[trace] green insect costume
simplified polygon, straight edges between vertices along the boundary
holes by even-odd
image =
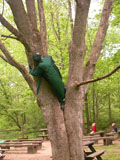
[[[49,84],[50,85],[53,92],[57,97],[59,101],[62,104],[60,105],[64,105],[65,101],[64,102],[65,96],[65,94],[66,90],[63,82],[62,81],[61,75],[58,68],[55,64],[51,56],[46,56],[42,58],[41,57],[39,53],[37,53],[33,55],[33,59],[39,64],[37,66],[33,71],[31,67],[30,69],[30,74],[34,76],[39,76],[39,78],[37,86],[37,95],[39,92],[40,86],[42,78],[42,77],[45,78],[45,79]]]

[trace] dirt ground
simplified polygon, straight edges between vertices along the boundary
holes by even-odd
[[[52,160],[51,156],[52,156],[51,150],[51,146],[49,141],[44,141],[42,144],[42,149],[38,150],[36,154],[29,154],[27,153],[27,149],[25,148],[11,148],[9,152],[8,150],[5,154],[6,155],[4,159],[5,160]],[[120,140],[116,140],[112,142],[114,143],[112,144],[120,144]],[[103,142],[102,141],[98,144],[93,145],[95,146],[103,146]]]
[[[51,146],[49,141],[44,141],[42,145],[42,149],[38,150],[36,154],[29,154],[27,153],[27,149],[25,148],[11,148],[9,152],[8,150],[5,154],[6,155],[4,159],[5,160],[52,160],[52,158],[50,158],[52,154],[51,153]]]

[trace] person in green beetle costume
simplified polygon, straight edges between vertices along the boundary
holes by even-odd
[[[44,78],[49,84],[54,94],[55,94],[59,101],[61,105],[61,109],[63,110],[64,109],[65,99],[65,95],[66,91],[63,81],[62,83],[62,78],[59,70],[52,58],[53,57],[49,56],[41,57],[40,53],[37,53],[32,56],[32,57],[35,62],[37,62],[38,65],[37,66],[33,71],[29,65],[30,73],[30,74],[34,76],[38,76],[39,77],[37,85],[37,95],[39,92],[40,86],[42,78]]]

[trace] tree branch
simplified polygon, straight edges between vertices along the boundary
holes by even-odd
[[[90,0],[83,0],[85,1],[78,0],[77,2],[76,0],[77,6],[76,11],[75,22],[73,32],[73,40],[75,45],[79,47],[80,47],[80,43],[81,45],[85,40],[82,38],[85,37],[86,26],[88,14],[89,9],[90,5]]]
[[[33,28],[37,29],[37,20],[35,6],[35,0],[26,0],[27,12],[29,19],[32,24]]]
[[[6,39],[9,38],[15,39],[18,40],[17,38],[9,35],[10,36],[2,35],[1,36],[1,37],[5,37]]]
[[[6,62],[7,62],[18,69],[22,74],[24,78],[27,82],[34,93],[36,96],[36,88],[35,84],[33,80],[24,66],[19,64],[10,54],[8,50],[6,49],[4,45],[1,41],[0,39],[0,48],[3,53],[6,57],[6,60],[5,58],[1,56],[1,57],[4,61],[4,58]]]
[[[19,40],[25,47],[29,52],[31,50],[27,42],[24,38],[22,34],[23,33],[21,33],[8,22],[0,13],[0,21],[4,27],[5,27],[13,34],[17,37],[16,40]]]
[[[120,69],[120,65],[119,64],[116,68],[109,73],[103,76],[99,77],[95,79],[91,79],[86,81],[80,82],[82,83],[77,84],[77,87],[81,86],[82,85],[83,85],[94,82],[104,79],[111,76],[113,74],[118,70]]]
[[[24,37],[22,37],[24,41],[23,45],[24,44],[28,44],[27,49],[26,47],[27,53],[32,54],[36,52],[38,52],[43,53],[43,49],[41,41],[41,36],[38,30],[37,29],[33,29],[32,23],[31,23],[27,14],[25,10],[24,5],[22,0],[17,1],[15,0],[6,0],[10,7],[12,11],[14,19],[14,21],[18,29],[22,35]],[[27,58],[29,56],[28,54]]]
[[[38,7],[39,13],[40,27],[40,31],[42,43],[44,55],[44,57],[47,53],[47,35],[46,37],[47,34],[46,29],[46,25],[44,11],[43,4],[43,0],[38,0]]]
[[[2,16],[4,13],[4,7],[5,9],[4,5],[5,7],[5,2],[4,1],[6,0],[3,0],[3,4],[2,11]]]
[[[59,40],[59,36],[55,28],[54,21],[54,15],[52,11],[51,12],[51,18],[53,29],[54,32],[58,40]]]
[[[9,52],[5,47],[1,40],[0,41],[0,48],[4,55],[6,56],[7,60],[9,63],[10,64],[14,66],[18,66],[20,64],[16,62],[14,58],[13,60],[13,58],[10,54]]]
[[[108,27],[108,23],[110,14],[112,9],[112,5],[114,0],[106,0],[104,4],[104,6],[102,12],[100,23],[95,39],[93,44],[91,52],[88,58],[88,60],[86,64],[86,67],[85,67],[83,79],[86,80],[91,78],[95,70],[95,66],[100,54],[102,47],[103,42],[105,38]]]
[[[17,27],[23,35],[26,35],[27,41],[30,37],[31,36],[28,36],[32,34],[32,30],[29,19],[28,18],[25,10],[24,7],[22,0],[17,1],[15,0],[6,0],[12,11],[14,18],[15,24],[16,22]]]
[[[9,114],[8,114],[7,110],[6,113],[0,113],[0,115],[6,116],[7,117],[11,119],[12,121],[13,119],[13,121],[19,128],[19,123],[17,123],[16,119]]]
[[[69,9],[68,7],[69,11],[69,16],[71,29],[71,36],[73,33],[73,24],[72,11],[71,2],[72,1],[68,0],[68,5]]]
[[[12,33],[17,37],[21,36],[20,35],[19,31],[12,26],[2,15],[1,13],[0,15],[0,21],[4,27],[5,27]]]
[[[6,108],[6,106],[4,104],[0,104],[0,106],[2,109],[1,110],[2,112],[0,112],[0,115],[4,115],[10,118],[11,119],[17,124],[17,126],[19,126],[18,120],[16,120],[13,114],[12,115],[8,113],[8,108]],[[16,118],[18,119],[17,115],[16,115]],[[6,97],[6,100],[7,100],[7,97]],[[11,104],[10,104],[11,105]],[[14,112],[13,112],[14,113]],[[12,115],[13,115],[13,116]]]
[[[50,8],[51,20],[51,24],[53,28],[53,30],[58,40],[60,39],[59,34],[58,34],[54,24],[54,18],[55,16],[53,11],[52,10],[52,5]],[[50,3],[52,3],[52,0],[50,0]]]
[[[59,11],[57,11],[56,15],[57,13],[56,17],[57,23],[57,28],[59,39],[58,39],[60,42],[61,38],[60,32],[61,34],[61,32],[59,20]]]

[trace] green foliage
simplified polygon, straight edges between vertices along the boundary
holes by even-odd
[[[97,129],[100,130],[107,130],[108,126],[110,126],[112,122],[117,122],[115,123],[119,126],[120,119],[119,115],[120,109],[120,91],[119,93],[120,87],[120,72],[119,70],[111,76],[107,78],[100,81],[94,83],[94,84],[95,85],[91,84],[88,91],[88,101],[89,109],[90,121],[92,124],[93,120],[93,105],[94,105],[95,111],[95,119],[97,123]],[[119,55],[120,57],[119,50],[117,52],[110,57],[105,58],[103,59],[99,59],[99,60],[96,67],[96,73],[94,74],[94,78],[103,76],[104,75],[112,71],[119,63]],[[94,98],[93,95],[93,89],[94,91]],[[111,112],[111,114],[109,115],[109,112]],[[109,110],[109,106],[110,104],[110,108]],[[93,103],[94,100],[94,104]]]
[[[0,66],[0,100],[1,98],[0,105],[0,120],[1,126],[0,124],[0,129],[12,128],[16,128],[16,127],[20,128],[22,124],[23,125],[26,127],[33,128],[41,128],[45,126],[45,123],[43,119],[42,113],[36,102],[35,97],[34,97],[32,92],[27,84],[24,80],[22,76],[17,70],[0,60],[1,61]]]
[[[66,84],[67,81],[68,73],[68,65],[69,61],[68,50],[68,43],[70,42],[71,36],[70,24],[68,16],[68,12],[66,9],[67,6],[66,3],[63,5],[63,1],[58,1],[60,2],[51,1],[53,2],[46,2],[46,8],[45,12],[47,16],[46,17],[47,32],[48,48],[48,54],[52,56],[60,70],[63,78],[63,80]]]
[[[112,23],[114,25],[112,26],[116,26],[120,25],[120,1],[119,0],[115,0],[113,10],[113,15],[114,15]]]

